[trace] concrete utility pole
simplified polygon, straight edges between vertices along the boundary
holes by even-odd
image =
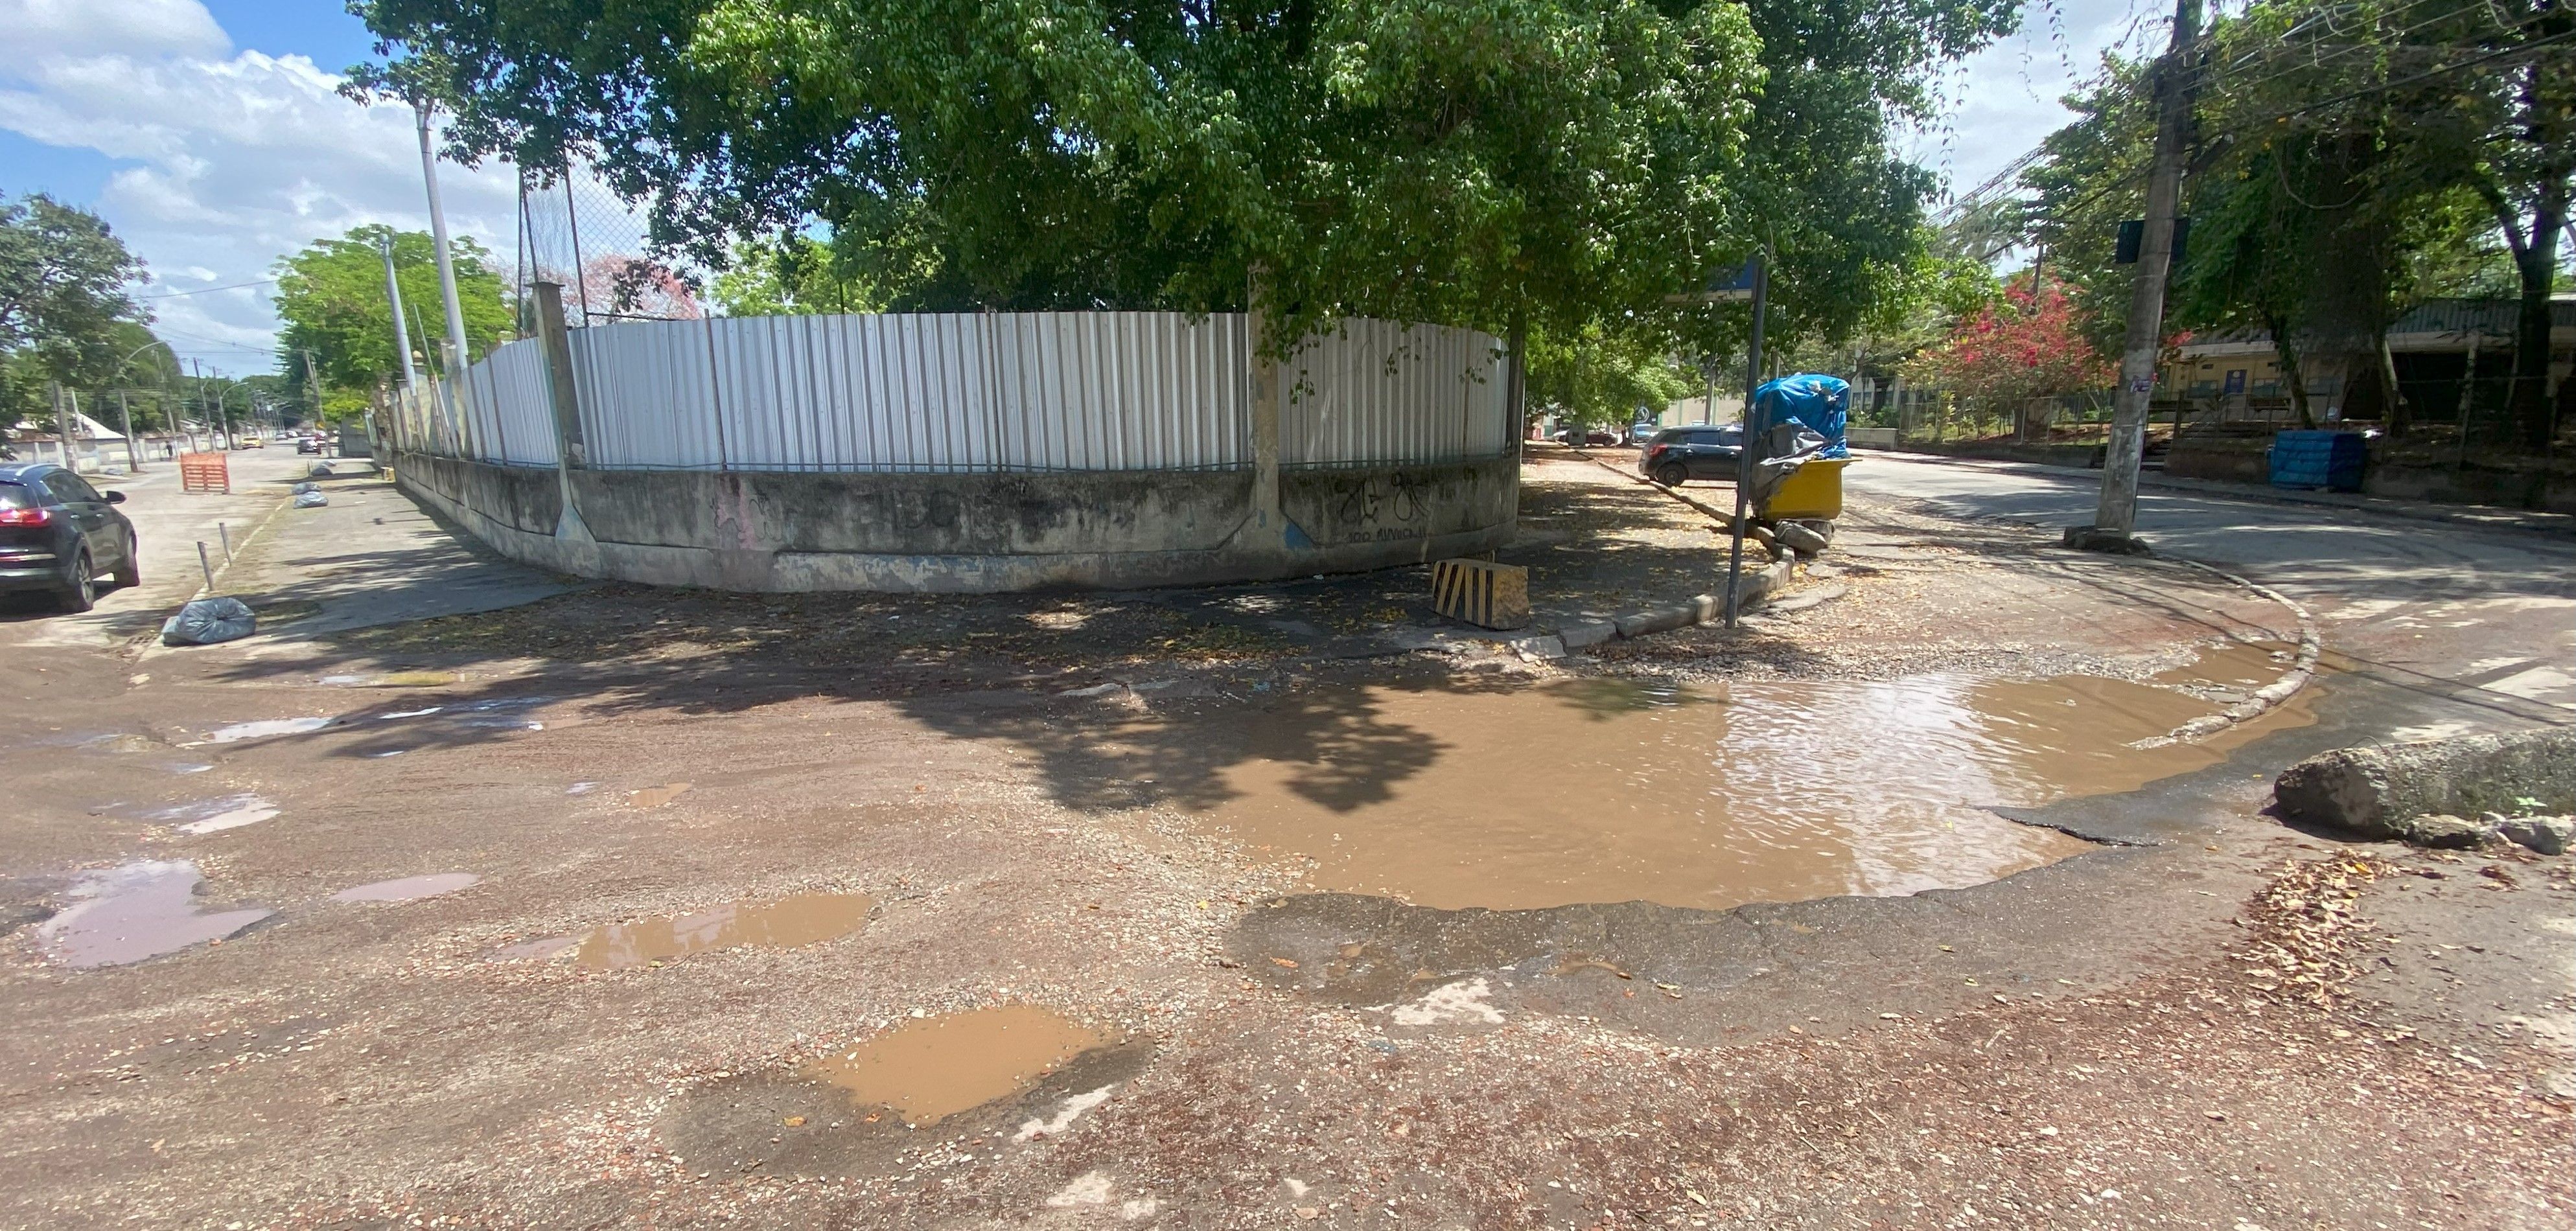
[[[416,124],[423,165],[435,254],[445,312],[451,379],[470,362],[460,300],[449,248],[449,234],[444,216],[436,170],[437,160],[430,125],[429,104],[423,102],[415,105]]]
[[[408,328],[393,255],[392,237],[387,234],[380,246],[384,265],[387,288],[403,388],[408,393],[417,393],[417,378],[412,362]]]
[[[2162,316],[2192,111],[2189,57],[2198,34],[2203,0],[2178,0],[2168,53],[2155,72],[2158,119],[2141,241],[2096,519],[2092,526],[2068,528],[2064,539],[2069,546],[2115,552],[2143,551],[2133,537],[2144,434],[2162,341]]]
[[[129,473],[140,474],[143,469],[132,423],[127,390],[120,389],[117,394],[120,413],[120,429],[125,438],[128,453]]]

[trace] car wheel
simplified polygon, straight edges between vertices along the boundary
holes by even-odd
[[[1668,463],[1658,468],[1653,477],[1658,483],[1671,487],[1683,486],[1688,477],[1686,467],[1679,463]]]
[[[58,604],[64,613],[79,613],[91,610],[94,605],[96,594],[96,581],[92,560],[85,550],[75,557],[69,583],[58,595]]]
[[[120,589],[129,589],[141,585],[139,554],[139,547],[134,535],[130,532],[125,538],[124,553],[120,567],[112,574],[114,585]]]

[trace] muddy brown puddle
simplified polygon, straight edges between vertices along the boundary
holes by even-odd
[[[1635,900],[1700,909],[1845,895],[1890,896],[1983,883],[2094,848],[2086,841],[1996,817],[1986,807],[2034,808],[2063,798],[2120,792],[2213,764],[2260,730],[2312,721],[2297,704],[2202,743],[2133,748],[2219,706],[2171,688],[2085,675],[2028,681],[1932,674],[1889,681],[1737,682],[1730,694],[1596,679],[1487,691],[1385,686],[1304,690],[1261,710],[1193,713],[1185,730],[1157,718],[1124,723],[1108,737],[1105,755],[1151,763],[1184,737],[1219,765],[1217,790],[1182,805],[1195,819],[1268,858],[1306,861],[1309,889],[1383,895],[1434,908],[1526,909]],[[2233,684],[2260,669],[2236,655],[2193,679]]]
[[[694,915],[651,918],[597,928],[576,940],[568,937],[516,945],[498,955],[507,958],[548,957],[572,947],[576,964],[596,969],[619,969],[746,945],[789,948],[813,944],[860,930],[876,902],[865,894],[805,893],[768,901],[734,901]]]
[[[1012,1004],[908,1021],[842,1053],[811,1064],[808,1073],[844,1090],[859,1105],[886,1108],[910,1125],[927,1125],[1029,1088],[1065,1062],[1111,1041],[1098,1032],[1038,1005]]]

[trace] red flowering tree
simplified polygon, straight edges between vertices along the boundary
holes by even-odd
[[[1906,369],[1910,378],[1998,408],[2017,408],[2031,399],[2104,388],[2116,378],[2115,365],[2098,354],[2086,339],[2078,311],[2063,284],[2051,279],[2035,289],[2026,277],[2007,287],[2003,296],[1956,322],[1947,336],[1919,353]]]

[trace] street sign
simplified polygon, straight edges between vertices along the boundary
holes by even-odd
[[[1748,261],[1741,266],[1721,271],[1711,277],[1702,290],[1694,293],[1667,296],[1665,302],[1670,305],[1686,305],[1728,302],[1749,302],[1754,298],[1758,272],[1758,261]]]

